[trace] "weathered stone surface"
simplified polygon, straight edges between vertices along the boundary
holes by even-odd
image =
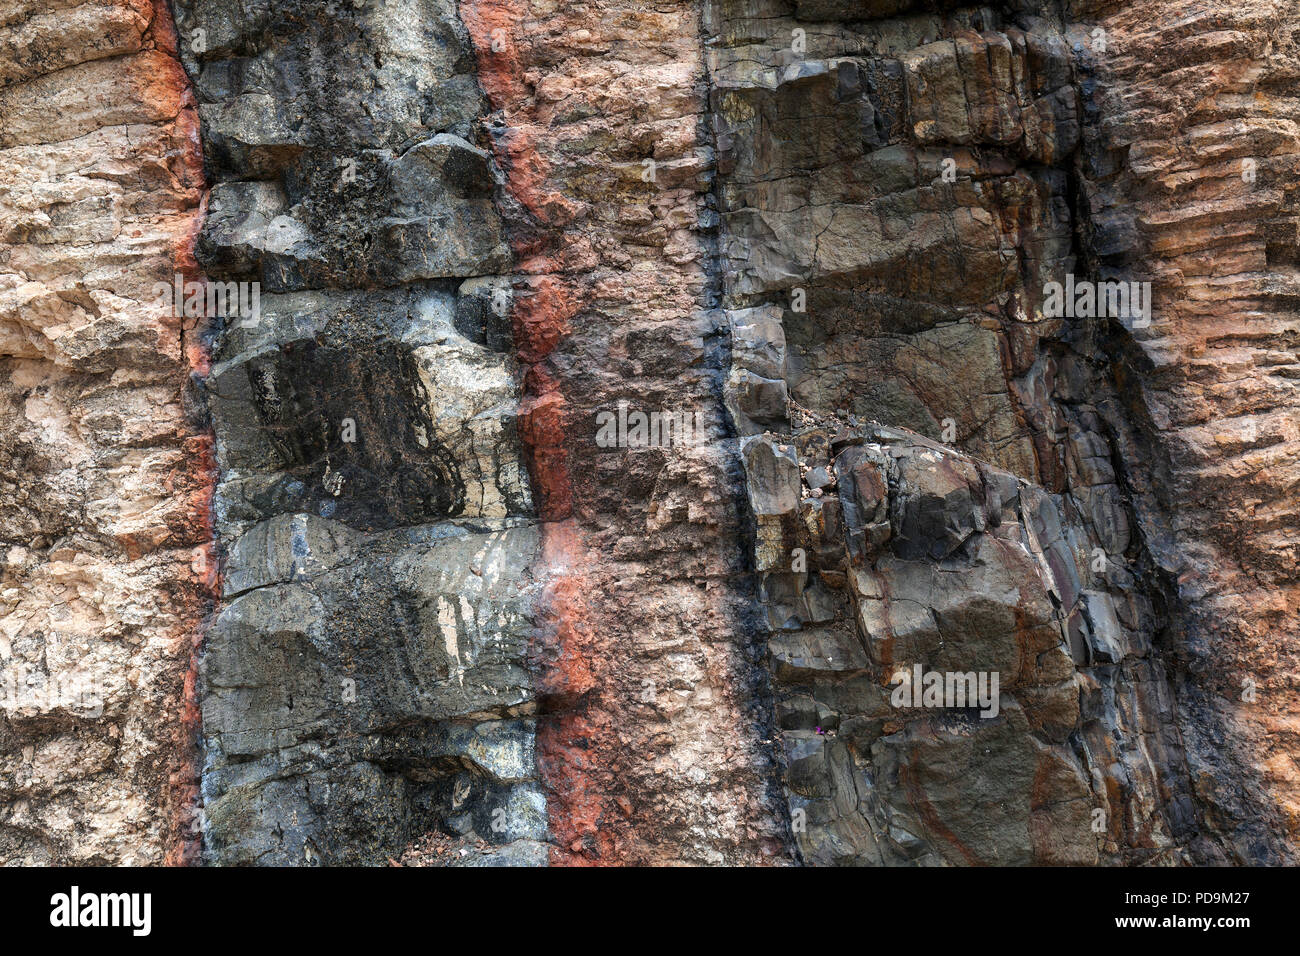
[[[838,499],[846,518],[838,548],[808,549],[804,567],[792,556],[805,541],[801,527],[763,537],[761,502],[756,499],[772,672],[788,767],[787,783],[799,852],[808,863],[1093,863],[1112,853],[1125,858],[1149,849],[1170,851],[1188,823],[1151,799],[1178,768],[1182,749],[1175,728],[1156,719],[1168,705],[1141,702],[1135,716],[1152,734],[1133,747],[1133,717],[1114,705],[1083,707],[1089,687],[1120,689],[1125,678],[1114,666],[1147,667],[1143,680],[1167,686],[1164,672],[1145,661],[1154,622],[1148,610],[1122,624],[1117,605],[1128,597],[1091,571],[1087,533],[1066,498],[1045,495],[1002,472],[898,430],[876,427],[853,440],[836,458],[837,495],[815,499],[806,480],[799,494],[824,509]],[[997,674],[1000,698],[996,714],[896,697],[917,667],[946,674]],[[1100,836],[1093,827],[1095,808],[1126,823]],[[1095,763],[1069,742],[1086,739],[1098,750]],[[1185,795],[1189,781],[1172,777]],[[1127,750],[1122,763],[1107,758]]]
[[[195,705],[187,685],[212,580],[209,546],[210,447],[187,386],[191,368],[203,362],[193,321],[178,320],[153,287],[193,268],[190,252],[203,190],[194,108],[175,54],[173,30],[165,6],[139,0],[40,3],[0,2],[0,452],[0,864],[97,865],[178,863],[195,857],[197,769]]]
[[[1293,430],[1264,424],[1288,413],[1287,270],[1296,230],[1287,186],[1294,123],[1267,105],[1295,63],[1264,7],[1189,16],[1169,4],[1071,4],[1067,14],[1037,2],[931,12],[932,5],[800,3],[793,10],[758,0],[712,4],[711,100],[717,141],[726,315],[735,316],[727,404],[740,435],[770,430],[763,447],[796,447],[803,480],[796,521],[773,519],[771,458],[746,455],[771,664],[784,736],[795,841],[805,862],[1279,861],[1293,855],[1285,703],[1240,707],[1229,682],[1279,673],[1290,650],[1268,651],[1265,633],[1292,631],[1285,523]],[[845,686],[885,686],[894,667],[999,672],[1005,708],[995,723],[915,712],[882,719],[872,699],[841,698],[847,713],[808,691],[808,647],[827,648],[821,624],[801,615],[798,599],[813,578],[830,587],[868,656],[839,653]],[[1157,320],[1144,330],[1131,313],[1066,319],[1046,311],[1047,282],[1154,278]],[[973,732],[994,765],[1016,752],[1015,768],[961,770]],[[785,383],[789,418],[782,422],[756,398],[760,378],[774,395]],[[1244,394],[1222,385],[1223,355],[1250,381]],[[1241,158],[1254,156],[1259,177],[1243,184]],[[1244,582],[1261,561],[1270,584]],[[1225,333],[1246,314],[1257,328]]]
[[[1300,777],[1297,773],[1297,638],[1300,634],[1300,593],[1296,477],[1300,461],[1300,371],[1296,353],[1297,171],[1300,118],[1289,92],[1300,70],[1294,30],[1300,8],[1293,0],[1210,5],[1187,10],[1146,0],[1130,4],[1073,3],[1086,124],[1079,169],[1091,226],[1087,234],[1090,265],[1103,277],[1128,276],[1153,282],[1154,304],[1152,324],[1098,343],[1115,356],[1116,398],[1099,409],[1123,439],[1118,453],[1140,520],[1134,524],[1177,589],[1171,662],[1178,672],[1176,713],[1204,818],[1216,837],[1198,843],[1200,858],[1215,862],[1294,862],[1300,823]],[[1100,28],[1108,39],[1104,52],[1084,41]]]
[[[1186,4],[1108,0],[708,0],[660,5],[503,0],[255,3],[231,0],[0,0],[0,763],[0,862],[186,862],[287,865],[800,864],[875,865],[1281,863],[1296,861],[1297,392],[1296,311],[1297,1]],[[173,311],[155,285],[204,279],[227,300]]]
[[[430,536],[395,531],[363,538],[318,518],[272,519],[250,531],[267,567],[291,569],[283,583],[267,583],[228,601],[211,629],[203,669],[209,859],[214,863],[374,863],[433,828],[498,843],[546,837],[545,802],[535,783],[530,681],[526,666],[532,584],[525,573],[536,546],[536,530],[524,523],[491,531],[445,528]],[[268,800],[294,808],[291,831],[269,826],[262,809]],[[354,540],[345,552],[331,547],[341,534]],[[234,550],[251,563],[253,555],[241,538]],[[310,552],[312,540],[327,542],[319,559]]]
[[[1038,308],[1043,280],[1073,263],[1067,176],[1053,165],[1068,159],[1079,141],[1079,110],[1066,42],[1060,29],[1036,19],[1029,29],[987,13],[962,9],[942,26],[937,18],[831,25],[811,36],[812,48],[795,53],[779,19],[715,49],[711,77],[722,181],[719,186],[730,287],[740,305],[784,309],[785,376],[790,396],[802,408],[849,411],[940,437],[950,421],[961,445],[1021,475],[1039,476],[1036,429],[1022,406],[1020,377],[1033,374],[1024,358],[1039,336],[1059,333],[1059,323],[1043,320]],[[730,23],[758,16],[763,4],[715,4],[717,27],[725,41]],[[754,405],[744,374],[732,368],[734,404]],[[946,31],[950,38],[922,44],[923,37]]]
[[[539,574],[554,582],[544,597],[537,676],[544,709],[538,728],[539,769],[549,800],[553,863],[743,864],[784,858],[779,797],[772,786],[773,755],[764,729],[771,721],[750,625],[752,582],[745,577],[743,481],[736,448],[726,443],[722,385],[728,317],[716,311],[712,276],[715,212],[699,4],[675,1],[652,8],[629,0],[605,0],[578,6],[527,0],[484,0],[459,6],[475,45],[481,82],[493,109],[489,124],[495,157],[507,176],[501,208],[516,256],[514,329],[525,389],[519,421],[544,537]],[[682,413],[701,422],[691,441],[605,447],[597,444],[597,415],[628,413]],[[785,413],[779,389],[756,380],[749,405],[759,419]]]
[[[257,328],[231,330],[208,380],[220,459],[225,467],[216,502],[218,518],[235,526],[280,510],[306,510],[366,528],[389,527],[462,516],[498,518],[529,513],[531,495],[518,448],[516,417],[517,374],[511,357],[464,339],[454,326],[460,298],[437,287],[413,286],[384,293],[306,293],[265,297]]]
[[[226,550],[223,605],[207,636],[201,673],[206,860],[216,864],[382,864],[432,832],[481,859],[536,863],[549,826],[534,753],[536,695],[529,665],[540,540],[518,432],[519,381],[509,326],[510,254],[493,197],[503,181],[476,125],[484,104],[471,70],[467,36],[451,4],[413,0],[396,4],[270,7],[177,2],[178,25],[191,41],[184,56],[198,98],[206,160],[215,179],[198,251],[211,280],[259,283],[257,309],[222,321],[203,391],[214,427],[219,478],[213,504],[217,535]]]

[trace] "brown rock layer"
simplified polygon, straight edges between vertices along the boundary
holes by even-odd
[[[176,0],[183,50],[165,0],[0,0],[0,863],[183,863],[199,854],[198,696],[203,696],[205,852],[210,863],[692,864],[1280,863],[1296,860],[1300,823],[1300,98],[1300,0],[1012,0],[979,6],[954,0],[676,0],[648,9],[630,0],[402,0],[385,5]],[[265,311],[248,323],[178,318],[157,287],[200,276],[193,249],[206,211],[200,254],[211,275],[265,286]],[[1051,311],[1049,286],[1150,281],[1150,311]],[[982,706],[893,694],[927,668],[1000,679]],[[210,630],[217,538],[221,539],[223,606]]]
[[[1294,92],[1300,74],[1300,5],[1293,0],[1179,4],[1142,0],[1136,3],[1072,3],[1088,99],[1082,171],[1091,233],[1088,251],[1102,275],[1129,275],[1154,283],[1154,319],[1117,353],[1117,386],[1136,431],[1122,454],[1151,548],[1176,582],[1182,618],[1169,654],[1179,665],[1179,721],[1206,824],[1227,841],[1229,858],[1249,862],[1294,856],[1300,825],[1300,695],[1300,297],[1300,213],[1297,208],[1300,112]]]
[[[727,401],[744,443],[787,786],[798,850],[807,862],[1276,862],[1294,852],[1281,818],[1289,812],[1295,549],[1293,202],[1281,176],[1294,151],[1288,101],[1275,93],[1293,73],[1287,32],[1254,9],[1231,15],[1154,3],[1090,24],[1052,3],[871,5],[722,0],[710,6],[712,104],[717,136],[727,313],[734,343]],[[880,700],[897,672],[942,665],[949,672],[1000,672],[1005,717],[971,720],[951,703],[929,712]],[[1087,305],[1055,310],[1050,290],[1117,282]],[[1155,319],[1129,295],[1132,281],[1155,280]],[[1040,747],[1063,772],[1021,775]],[[862,455],[881,464],[878,479],[846,481]],[[871,423],[910,429],[943,444],[910,441]],[[977,754],[966,754],[969,736],[1001,737]],[[1248,181],[1237,155],[1262,154]],[[1007,472],[980,472],[954,448]],[[1041,575],[1015,555],[1039,555]]]
[[[635,3],[603,2],[557,8],[537,3],[474,0],[460,7],[477,47],[481,81],[496,111],[489,127],[507,182],[505,208],[517,257],[515,328],[525,375],[524,435],[543,517],[548,573],[559,575],[537,651],[546,704],[538,731],[539,764],[547,790],[555,863],[753,863],[781,852],[783,843],[767,792],[768,757],[742,587],[744,554],[733,455],[726,447],[718,384],[721,346],[707,308],[710,296],[710,152],[701,128],[704,107],[698,7],[677,2],[648,11]],[[597,414],[618,411],[620,401],[631,411],[701,413],[704,440],[681,446],[603,449],[597,445]]]

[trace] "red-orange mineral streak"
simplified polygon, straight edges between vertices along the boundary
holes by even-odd
[[[607,802],[591,771],[589,741],[606,736],[605,715],[584,705],[584,699],[602,683],[601,667],[608,665],[610,649],[600,646],[600,629],[592,624],[583,596],[591,590],[583,576],[593,559],[573,518],[572,486],[566,449],[566,401],[561,385],[545,361],[565,334],[587,290],[564,276],[565,250],[555,248],[554,237],[572,217],[575,205],[547,186],[549,171],[535,144],[534,106],[512,36],[526,9],[523,0],[477,0],[462,5],[461,14],[476,47],[480,82],[494,109],[504,114],[510,128],[495,140],[496,160],[506,175],[506,188],[532,220],[518,225],[512,238],[517,267],[526,277],[518,284],[513,318],[517,355],[523,369],[520,432],[541,523],[543,569],[550,576],[540,607],[533,652],[538,664],[538,693],[544,704],[537,737],[539,772],[548,793],[548,813],[553,844],[551,864],[619,863],[614,829],[607,825]]]
[[[183,466],[169,477],[170,491],[182,505],[174,513],[169,543],[189,550],[179,552],[176,571],[177,593],[174,597],[180,621],[174,636],[174,652],[184,669],[178,714],[166,715],[171,736],[168,782],[171,823],[165,862],[169,865],[198,864],[201,846],[198,824],[200,765],[199,751],[200,713],[196,690],[198,656],[204,624],[213,608],[218,590],[218,566],[213,546],[212,500],[217,475],[212,434],[193,432],[193,423],[182,421]],[[178,101],[181,106],[170,126],[175,152],[167,158],[178,189],[205,195],[199,120],[188,78],[177,60],[177,35],[166,0],[154,0],[154,18],[149,37],[174,68],[161,70],[139,87],[143,94]],[[202,341],[203,320],[192,326],[181,317],[165,322],[168,334],[158,347],[165,350],[182,349],[182,373],[203,376],[210,370],[210,356]],[[188,282],[204,279],[193,254],[207,202],[203,200],[173,243],[173,270]]]
[[[581,7],[544,5],[533,0],[467,0],[459,9],[475,45],[479,79],[494,112],[489,128],[506,184],[502,207],[511,227],[517,274],[514,325],[523,382],[520,430],[541,522],[544,594],[533,648],[541,707],[537,739],[538,769],[547,790],[553,864],[744,862],[767,859],[782,846],[764,801],[764,756],[747,717],[741,641],[733,640],[735,602],[728,577],[734,537],[721,452],[606,450],[596,447],[595,416],[620,400],[675,403],[722,411],[694,352],[659,343],[690,339],[708,296],[707,248],[699,215],[708,181],[707,151],[701,142],[704,73],[698,5],[684,1],[650,8],[634,0],[597,0]],[[689,497],[696,506],[661,522],[679,496]],[[660,179],[642,175],[648,155],[666,166]],[[621,476],[630,484],[627,496],[612,484]]]

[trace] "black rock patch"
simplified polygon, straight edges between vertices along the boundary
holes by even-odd
[[[409,347],[390,342],[371,342],[343,348],[307,340],[286,343],[275,353],[253,359],[245,365],[259,419],[279,459],[285,476],[257,503],[265,515],[302,510],[337,520],[364,531],[420,524],[460,515],[465,505],[465,487],[452,452],[437,439],[429,412],[429,397]]]

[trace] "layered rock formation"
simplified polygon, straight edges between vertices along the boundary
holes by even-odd
[[[526,392],[522,424],[543,517],[547,573],[560,573],[539,641],[538,665],[548,711],[539,728],[539,766],[551,796],[553,863],[753,863],[783,853],[782,827],[774,796],[756,645],[752,640],[737,462],[724,440],[727,426],[720,396],[727,344],[712,305],[712,158],[704,128],[704,65],[699,46],[700,10],[679,2],[646,11],[637,3],[609,2],[576,7],[504,2],[467,4],[460,9],[476,41],[482,81],[495,111],[489,129],[507,183],[504,201],[520,272],[514,321]],[[690,433],[634,432],[637,414],[690,420]],[[633,423],[602,441],[600,427],[612,417]]]
[[[175,1],[179,45],[161,3],[99,1],[0,8],[0,204],[9,292],[0,319],[3,599],[0,665],[18,678],[0,716],[0,858],[17,861],[161,862],[228,864],[1143,864],[1284,862],[1294,860],[1297,511],[1295,122],[1290,97],[1300,7],[1263,4],[1018,0],[982,5],[933,0],[713,0],[654,7],[614,0],[559,6],[534,0]],[[178,276],[199,294],[174,309],[146,292]],[[101,696],[46,694],[87,673]],[[202,815],[192,813],[196,750],[202,758]]]
[[[713,82],[733,353],[729,401],[741,434],[772,429],[776,438],[749,440],[745,455],[755,521],[792,807],[808,817],[801,852],[811,862],[1082,863],[1108,854],[1129,861],[1163,859],[1190,827],[1186,777],[1166,672],[1149,650],[1162,625],[1152,603],[1160,599],[1113,468],[1109,436],[1095,409],[1090,367],[1074,346],[1089,324],[1044,315],[1043,288],[1076,270],[1069,172],[1081,121],[1068,40],[1051,20],[976,9],[871,22],[825,22],[834,10],[781,19],[751,5],[721,6]],[[888,689],[916,669],[1000,675],[1002,717],[963,726],[950,707],[931,717],[890,707]],[[914,429],[1001,467],[991,471],[953,453],[857,429],[858,417]]]
[[[1187,8],[1144,2],[1074,4],[1081,32],[1108,38],[1105,53],[1085,51],[1080,68],[1088,122],[1080,166],[1089,260],[1102,276],[1128,272],[1154,283],[1155,321],[1113,348],[1117,397],[1134,429],[1120,449],[1152,555],[1176,582],[1177,602],[1168,651],[1179,667],[1179,724],[1205,825],[1229,841],[1228,860],[1294,859],[1298,823],[1296,639],[1300,632],[1300,522],[1297,517],[1300,452],[1300,313],[1297,309],[1297,109],[1291,93],[1300,65],[1296,3],[1194,4]]]
[[[167,290],[195,274],[191,250],[204,195],[195,108],[175,53],[175,36],[165,4],[138,0],[49,3],[14,0],[0,4],[0,356],[0,859],[8,863],[150,864],[195,859],[197,766],[192,666],[215,567],[210,560],[210,444],[190,402],[189,374],[203,366],[194,320],[177,317]]]

